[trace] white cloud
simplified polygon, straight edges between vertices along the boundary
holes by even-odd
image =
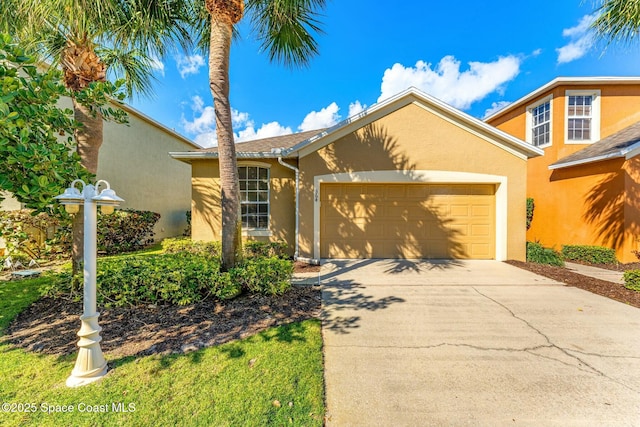
[[[360,103],[360,101],[356,101],[354,102],[349,104],[349,110],[348,117],[351,117],[365,110],[367,106]]]
[[[158,58],[154,56],[152,56],[149,61],[149,64],[152,69],[157,70],[164,78],[165,74],[165,66],[163,62]]]
[[[215,131],[210,131],[212,132],[207,132],[199,134],[194,138],[194,142],[200,146],[204,148],[209,148],[217,146],[217,137]]]
[[[413,86],[452,105],[457,108],[465,109],[470,107],[472,103],[482,99],[492,92],[501,91],[501,86],[516,77],[520,70],[521,58],[511,55],[489,63],[475,62],[469,62],[469,69],[461,72],[460,67],[461,63],[454,56],[446,56],[434,67],[423,61],[418,61],[414,67],[405,67],[397,62],[392,68],[386,70],[383,76],[381,87],[381,94],[377,101],[381,101]]]
[[[339,122],[341,117],[338,113],[339,109],[338,105],[334,102],[328,106],[320,110],[319,112],[313,111],[308,114],[298,128],[301,131],[306,131],[319,129],[333,126]]]
[[[176,64],[182,78],[184,79],[187,75],[192,74],[197,74],[200,68],[204,66],[204,60],[201,55],[195,54],[197,55],[183,56],[181,55],[176,57]]]
[[[203,147],[207,148],[212,147],[217,145],[215,111],[213,106],[205,106],[202,98],[198,96],[193,96],[190,107],[194,114],[194,118],[190,121],[182,117],[182,125],[185,131],[189,134],[194,135],[194,142]],[[249,113],[239,111],[232,108],[232,120],[233,126],[236,131],[234,138],[236,142],[258,139],[287,134],[291,134],[293,129],[281,125],[277,122],[272,122],[262,125],[256,130],[254,122],[250,118]]]
[[[593,14],[594,15],[586,15],[582,17],[578,25],[563,30],[563,36],[569,38],[570,42],[565,46],[556,49],[557,55],[558,53],[557,63],[560,64],[571,62],[582,57],[590,50],[594,43],[594,37],[590,27],[597,15]]]
[[[484,114],[483,119],[484,119],[505,108],[509,105],[513,103],[509,101],[500,101],[498,102],[494,102],[490,105],[492,106],[486,110]]]
[[[539,56],[542,52],[542,50],[543,49],[539,48],[535,50],[531,53],[531,56],[535,57]]]
[[[263,125],[256,131],[252,123],[243,130],[239,131],[236,138],[236,142],[248,141],[249,140],[259,139],[294,133],[290,127],[285,127],[274,121]]]

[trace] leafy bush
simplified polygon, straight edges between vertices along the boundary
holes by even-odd
[[[618,264],[615,253],[613,249],[600,246],[574,245],[564,245],[562,248],[562,255],[566,260],[575,261],[579,261],[594,264]]]
[[[526,229],[529,230],[533,219],[533,217],[535,206],[534,199],[532,198],[527,198],[526,203]]]
[[[251,292],[260,293],[271,295],[281,295],[291,288],[291,276],[293,272],[293,262],[281,258],[275,257],[264,258],[260,257],[247,259],[239,266],[231,269],[231,273],[236,282],[240,284]]]
[[[628,289],[640,292],[640,270],[629,270],[624,273],[624,280],[625,284],[624,286]]]
[[[189,253],[165,254],[102,259],[98,261],[97,288],[97,298],[99,303],[108,306],[134,306],[164,303],[186,305],[201,301],[211,295],[219,299],[229,299],[239,295],[242,290],[241,285],[231,277],[231,273],[220,273],[220,262],[214,259]],[[60,276],[60,280],[46,290],[46,295],[59,296],[60,294],[77,295],[79,290],[73,287],[70,274]]]
[[[243,243],[243,251],[245,257],[271,257],[288,258],[287,249],[288,245],[284,242],[280,241],[274,242],[247,241]]]
[[[107,215],[99,215],[97,229],[98,239],[98,250],[110,254],[129,252],[141,249],[152,243],[154,234],[153,228],[160,218],[160,214],[148,211],[128,210],[118,210],[111,214]]]
[[[213,242],[194,241],[189,238],[168,238],[163,240],[161,244],[162,248],[165,253],[177,253],[188,252],[188,253],[204,255],[219,258],[221,255],[221,243],[217,241]]]
[[[27,263],[31,259],[46,259],[53,258],[59,255],[64,251],[62,247],[56,243],[55,236],[55,231],[62,221],[58,218],[48,213],[38,213],[35,211],[27,209],[21,210],[9,211],[0,211],[0,236],[5,240],[9,254],[15,259],[22,258],[26,259]]]
[[[527,242],[527,261],[535,263],[552,265],[557,266],[564,266],[562,255],[557,251],[551,248],[546,248],[542,246],[539,242]]]
[[[196,303],[210,296],[222,300],[234,298],[244,291],[274,295],[281,295],[291,288],[290,278],[293,271],[293,262],[279,257],[247,257],[241,264],[227,272],[221,272],[221,258],[219,252],[219,243],[190,242],[183,239],[165,239],[163,246],[166,250],[175,251],[161,254],[139,255],[99,259],[98,264],[97,284],[98,288],[97,296],[99,304],[107,306],[134,306],[165,303],[183,305]],[[81,286],[74,285],[82,280],[73,281],[70,274],[66,273],[60,275],[45,291],[45,295],[54,296],[66,295],[80,299],[82,294]]]
[[[191,237],[192,231],[192,227],[191,223],[192,219],[192,212],[190,211],[186,211],[186,216],[187,226],[183,232],[183,236],[187,237]]]
[[[171,238],[163,240],[162,245],[163,251],[167,253],[174,253],[187,252],[204,255],[219,257],[221,256],[221,245],[219,241],[212,242],[194,241],[189,238]],[[248,241],[243,243],[243,252],[245,258],[251,258],[262,257],[267,258],[274,257],[283,258],[288,258],[287,249],[288,245],[284,242],[270,242]]]

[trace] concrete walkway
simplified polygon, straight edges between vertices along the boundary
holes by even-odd
[[[334,260],[323,265],[320,278],[323,289],[323,326],[327,412],[327,426],[384,425],[403,426],[456,425],[606,426],[640,425],[640,310],[548,279],[500,262],[490,261],[429,263],[425,261],[389,260]]]
[[[579,264],[575,263],[565,262],[565,267],[570,270],[583,275],[592,277],[603,280],[609,281],[615,283],[624,284],[623,275],[624,273],[619,271],[615,271]]]

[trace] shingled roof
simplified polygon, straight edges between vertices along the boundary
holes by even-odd
[[[254,140],[236,143],[236,151],[238,154],[243,153],[249,153],[253,154],[258,153],[270,154],[275,149],[287,149],[292,147],[299,143],[304,141],[309,138],[322,132],[324,129],[315,130],[278,136]],[[212,148],[200,150],[205,152],[218,153],[218,148],[213,146]]]
[[[625,157],[631,152],[640,148],[640,122],[637,122],[579,151],[561,159],[551,164],[548,169],[558,169],[588,163],[615,158]]]

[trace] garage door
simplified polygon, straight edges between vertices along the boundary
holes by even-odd
[[[321,257],[326,258],[456,258],[491,259],[495,257],[495,185],[421,184],[351,184],[321,184],[320,233]]]

